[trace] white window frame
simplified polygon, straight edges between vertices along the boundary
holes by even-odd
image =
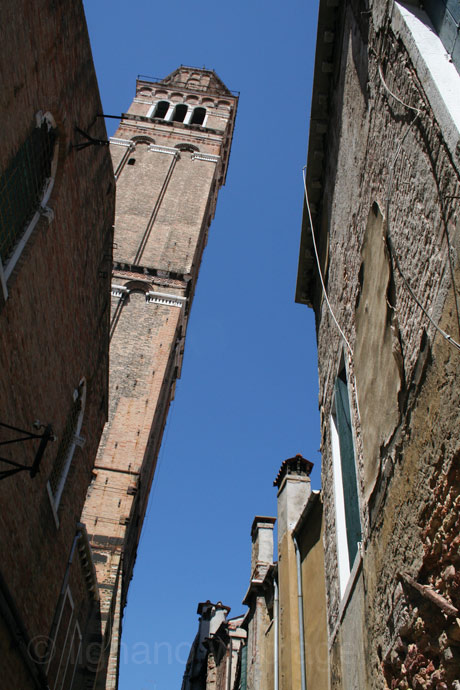
[[[402,41],[413,63],[437,121],[442,130],[444,138],[455,162],[457,144],[460,137],[460,77],[433,25],[426,12],[415,6],[395,1],[392,16],[392,28],[395,33]]]
[[[47,490],[52,509],[56,527],[59,528],[59,523],[58,510],[63,491],[67,478],[70,467],[76,448],[84,445],[85,441],[80,435],[82,425],[85,411],[87,392],[87,386],[86,379],[82,378],[78,387],[82,387],[81,402],[81,409],[79,413],[73,434],[73,438],[68,450],[63,466],[57,489],[54,495],[49,480],[47,483]],[[78,394],[78,389],[74,390],[74,402]]]
[[[208,116],[208,107],[201,105],[197,105],[192,108],[191,109],[190,115],[188,118],[187,122],[185,121],[183,122],[189,123],[192,117],[194,112],[196,108],[201,108],[205,110],[205,116],[203,120],[203,122],[200,126],[205,127],[207,122]]]
[[[82,642],[82,635],[80,626],[78,622],[75,618],[75,607],[72,595],[69,586],[67,586],[64,596],[55,633],[53,643],[54,644],[57,638],[60,628],[62,617],[67,599],[71,608],[71,614],[62,648],[58,666],[56,672],[56,680],[61,682],[54,686],[54,690],[64,690],[63,686],[66,676],[75,636],[77,633],[79,641],[77,657],[70,685],[66,690],[71,690],[74,681],[76,670],[78,666],[78,659],[80,654]],[[64,661],[64,656],[69,638],[69,633],[71,634],[71,638],[64,670],[61,676],[61,671]],[[51,654],[46,667],[46,672],[48,673],[54,654]],[[53,647],[50,648],[55,651]],[[72,633],[69,632],[73,629]]]
[[[75,608],[73,598],[71,594],[70,588],[71,587],[67,586],[64,596],[55,633],[54,638],[51,642],[52,643],[51,650],[52,652],[49,656],[48,662],[46,668],[46,672],[48,673],[55,652],[54,645],[59,633],[62,618],[67,598],[69,601],[72,613],[69,622],[68,628],[66,634],[59,664],[57,671],[57,677],[58,677],[62,662],[62,659],[67,640],[69,630],[72,622],[74,618],[74,610]]]
[[[169,104],[168,109],[163,119],[163,120],[168,121],[172,115],[174,108],[174,104],[166,98],[160,98],[162,99],[157,99],[149,109],[147,113],[147,117],[155,117],[154,113],[157,107],[160,102],[165,102]]]
[[[76,671],[78,667],[78,659],[80,654],[82,643],[82,636],[80,627],[78,621],[75,621],[75,625],[73,629],[73,633],[71,639],[66,663],[64,671],[62,675],[62,682],[56,690],[70,690],[72,689]],[[76,635],[78,635],[78,641],[79,641],[77,653],[77,657],[75,661],[74,666],[72,677],[68,688],[64,688],[64,683],[66,678],[67,672],[75,638]],[[66,641],[67,643],[68,634],[66,637]],[[60,665],[58,674],[61,668]],[[69,625],[69,631],[71,626]]]
[[[331,447],[333,467],[333,478],[335,513],[336,535],[336,544],[339,576],[340,594],[342,600],[345,593],[351,570],[348,552],[348,546],[346,528],[346,522],[342,472],[342,466],[339,437],[337,428],[334,408],[335,406],[335,400],[333,406],[333,411],[330,417]]]
[[[339,575],[339,585],[341,605],[343,607],[350,595],[353,583],[359,568],[362,557],[362,543],[358,542],[356,555],[353,563],[350,562],[347,531],[347,526],[345,508],[345,502],[340,444],[336,418],[336,405],[334,392],[332,402],[330,420],[331,451],[332,459],[334,501],[335,509],[336,543],[337,562]],[[356,474],[356,478],[358,481],[358,473],[355,432],[352,415],[352,406],[350,398],[349,377],[348,369],[345,363],[343,352],[342,353],[339,366],[336,372],[335,381],[341,371],[345,369],[352,429],[352,436],[353,450]],[[358,484],[357,491],[358,509],[360,522],[362,517],[360,493]]]

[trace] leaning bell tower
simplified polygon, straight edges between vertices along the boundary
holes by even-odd
[[[238,100],[213,71],[182,66],[164,79],[138,78],[136,86],[136,95],[128,111],[122,115],[119,127],[110,144],[117,187],[114,241],[114,260],[112,284],[109,419],[102,438],[82,517],[88,532],[93,552],[101,605],[100,633],[104,647],[94,688],[117,688],[118,662],[122,614],[168,411],[181,369],[187,324],[203,252],[214,213],[219,189],[225,182]]]

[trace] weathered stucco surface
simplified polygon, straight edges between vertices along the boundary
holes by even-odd
[[[397,423],[399,416],[398,395],[401,384],[401,356],[396,319],[391,304],[390,286],[391,268],[383,227],[383,217],[377,204],[373,204],[369,214],[361,252],[362,261],[359,271],[359,287],[356,312],[356,340],[354,352],[356,386],[358,393],[360,421],[362,430],[364,499],[368,499],[375,485],[380,465],[380,446],[387,442]]]
[[[351,347],[345,347],[316,282],[315,307],[317,319],[325,517],[325,563],[332,687],[407,688],[454,688],[460,681],[458,614],[460,606],[458,473],[460,445],[458,376],[460,353],[436,331],[409,291],[405,279],[433,320],[459,341],[459,325],[454,296],[459,280],[459,158],[453,158],[417,72],[399,36],[392,32],[390,4],[381,2],[365,13],[363,3],[345,2],[336,14],[341,23],[328,102],[329,118],[322,183],[322,204],[315,209],[316,228],[327,228],[328,244],[327,287],[333,309]],[[330,430],[329,426],[334,382],[342,352],[348,371],[363,534],[363,574],[351,594],[341,624],[338,617],[346,602],[341,603],[338,576]],[[364,631],[363,655],[344,658],[344,649],[355,639],[358,628]],[[384,240],[378,231],[369,235],[369,218],[375,203],[382,212]],[[389,91],[420,113],[399,103]],[[371,276],[366,272],[366,264],[373,266]]]
[[[302,584],[306,679],[307,688],[313,687],[317,690],[325,690],[329,689],[328,654],[328,646],[326,620],[326,598],[324,574],[323,524],[322,519],[323,510],[321,501],[318,499],[298,533],[298,541],[301,558],[301,572]]]

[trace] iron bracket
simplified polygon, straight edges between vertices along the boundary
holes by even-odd
[[[40,439],[40,443],[33,462],[31,466],[21,464],[6,458],[0,457],[0,461],[12,467],[12,469],[4,470],[0,470],[0,481],[6,478],[22,471],[29,471],[31,478],[35,477],[39,470],[41,460],[45,451],[48,442],[56,440],[52,427],[49,424],[45,426],[38,423],[38,428],[44,428],[43,434],[34,433],[0,422],[0,427],[8,429],[19,433],[21,436],[15,438],[0,442],[0,446],[8,445],[22,442],[30,440]]]

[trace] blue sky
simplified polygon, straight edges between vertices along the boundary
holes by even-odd
[[[286,0],[285,4],[256,0],[228,4],[208,1],[164,3],[142,0],[129,4],[113,0],[86,0],[85,8],[104,112],[115,115],[127,109],[133,98],[138,73],[163,78],[181,64],[214,69],[228,87],[241,93],[226,186],[222,188],[204,257],[188,330],[183,370],[170,413],[125,612],[120,671],[120,690],[179,690],[189,646],[197,630],[197,602],[217,599],[232,607],[231,617],[245,611],[241,603],[250,575],[250,528],[255,515],[276,515],[276,492],[272,485],[282,460],[299,452],[315,463],[312,488],[320,488],[320,445],[314,315],[307,307],[294,304],[302,207],[302,170],[306,157],[318,0]],[[115,132],[117,121],[107,119],[109,135]]]

